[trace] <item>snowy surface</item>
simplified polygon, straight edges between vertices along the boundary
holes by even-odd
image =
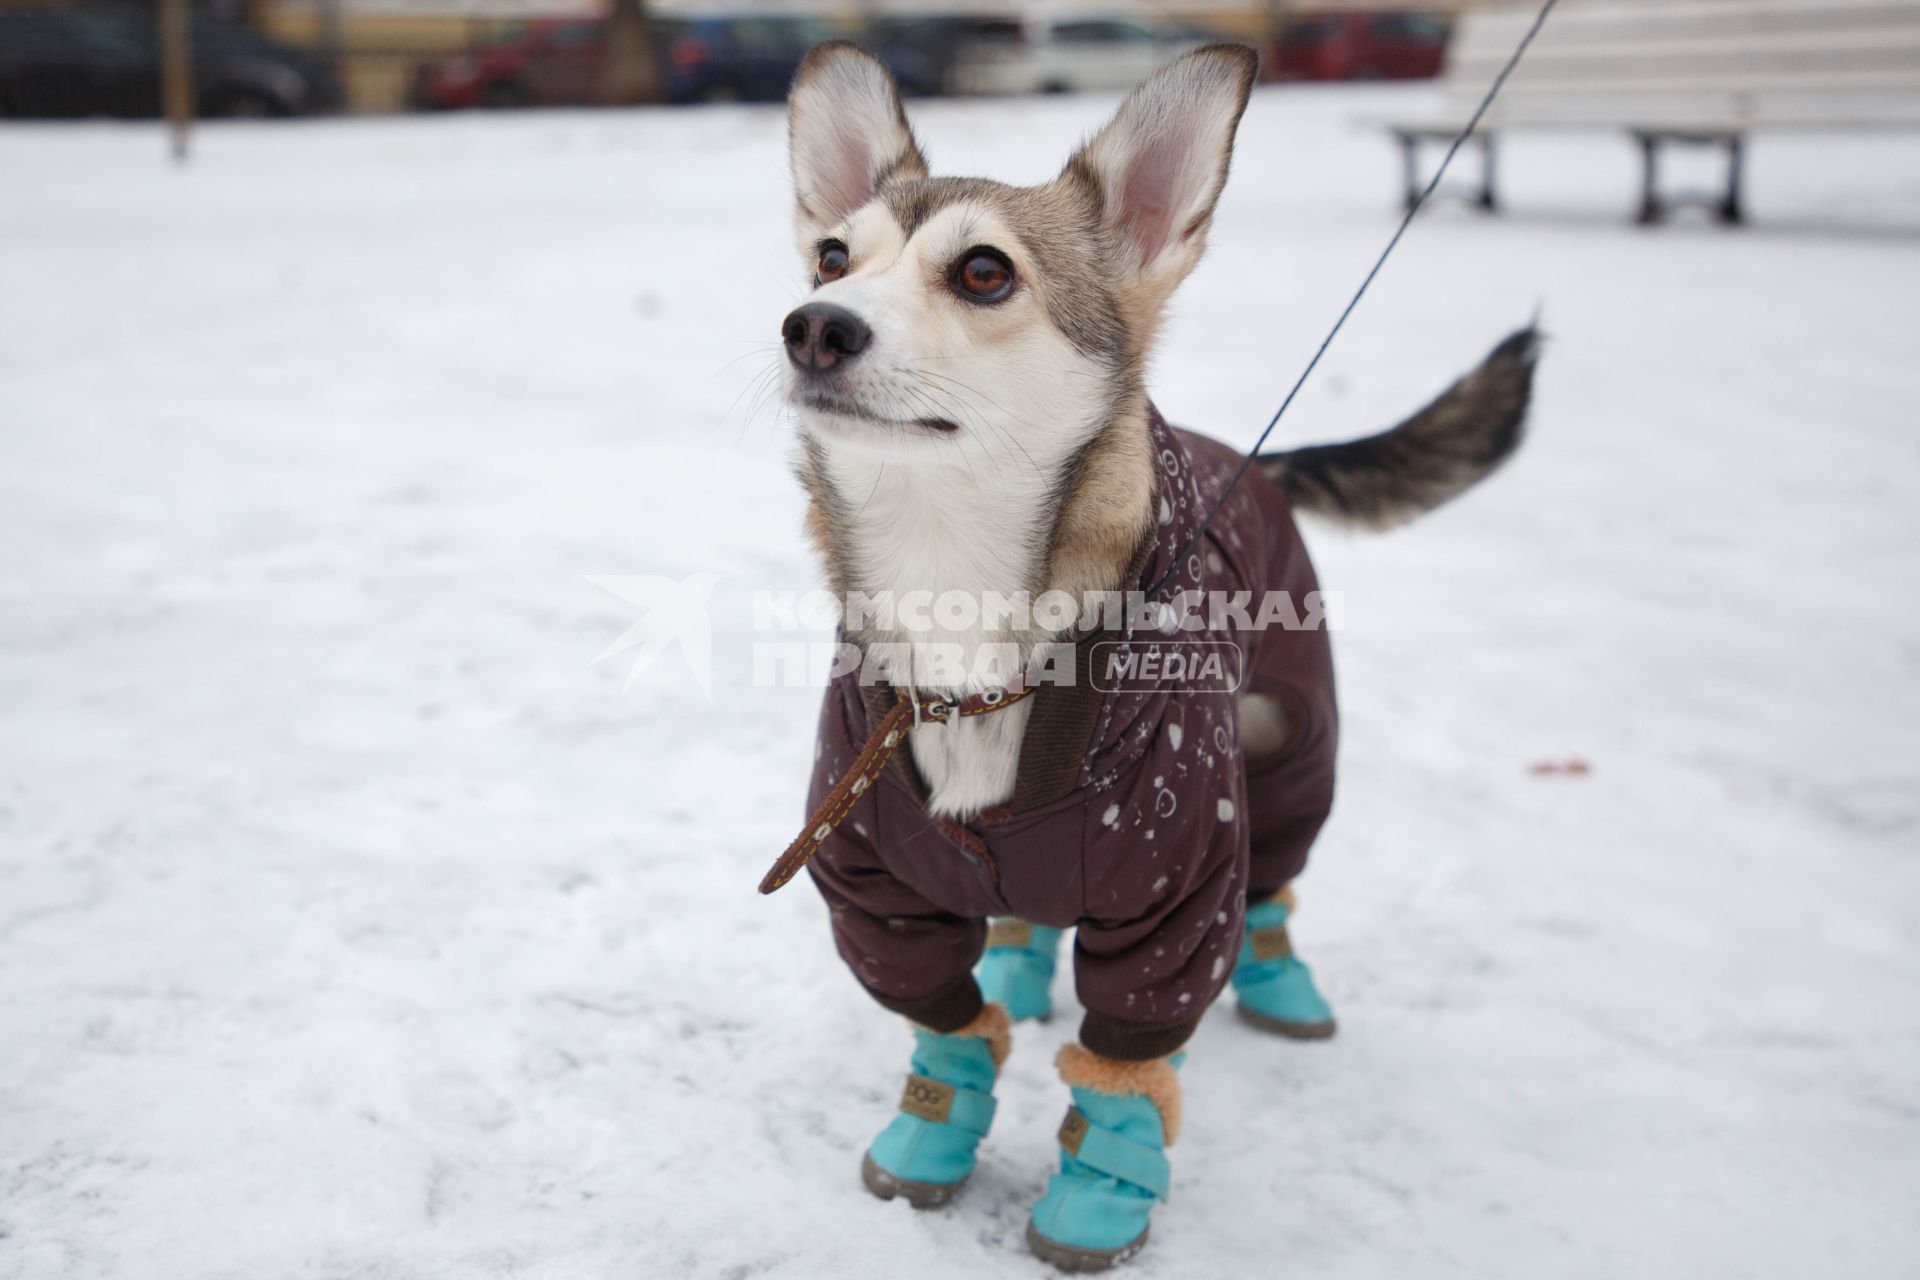
[[[1078,1013],[1021,1034],[977,1181],[942,1214],[873,1202],[857,1183],[858,1153],[894,1105],[909,1039],[842,971],[805,883],[763,901],[752,886],[799,823],[816,693],[751,688],[749,593],[813,585],[782,421],[753,395],[800,273],[790,257],[778,112],[727,110],[210,128],[185,172],[167,167],[154,129],[105,126],[0,130],[0,1277],[966,1277],[1043,1274],[1020,1242],[1065,1098],[1048,1065]],[[1913,1276],[1920,1273],[1920,773],[1920,142],[1762,139],[1753,158],[1754,229],[1631,228],[1635,155],[1618,139],[1518,140],[1504,155],[1513,215],[1491,221],[1449,204],[1416,229],[1283,431],[1292,442],[1371,432],[1432,393],[1539,305],[1552,335],[1527,452],[1474,499],[1388,539],[1313,538],[1325,582],[1345,591],[1343,793],[1303,888],[1297,935],[1343,1018],[1333,1043],[1289,1046],[1212,1017],[1192,1045],[1187,1132],[1140,1276]],[[1418,101],[1377,89],[1259,95],[1207,261],[1179,298],[1154,383],[1173,419],[1248,441],[1393,223],[1397,157],[1354,119]],[[635,614],[588,575],[718,573],[712,702],[665,659],[624,693],[625,661],[590,662]],[[930,106],[921,127],[942,169],[1043,178],[1111,100]],[[1534,777],[1530,763],[1587,759],[1587,777]]]

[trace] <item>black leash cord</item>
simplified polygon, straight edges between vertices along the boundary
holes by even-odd
[[[1455,138],[1426,187],[1410,205],[1395,232],[1328,333],[1192,537],[1180,551],[1163,577],[1143,592],[1150,599],[1177,576],[1180,567],[1199,544],[1272,433],[1414,220],[1443,178],[1451,162],[1476,129],[1559,0],[1547,0],[1461,132]]]

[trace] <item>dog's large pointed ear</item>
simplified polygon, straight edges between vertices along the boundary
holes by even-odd
[[[1234,137],[1257,73],[1257,57],[1251,49],[1237,44],[1215,44],[1193,51],[1168,64],[1132,92],[1109,123],[1070,160],[1061,179],[1089,186],[1097,193],[1104,227],[1119,239],[1127,267],[1156,299],[1163,299],[1196,264],[1204,247],[1206,231],[1226,180]]]
[[[892,75],[878,59],[852,43],[834,40],[814,48],[800,66],[789,94],[789,142],[796,193],[796,227],[803,246],[811,243],[871,199],[882,180],[926,177],[929,169],[906,120],[902,99]]]

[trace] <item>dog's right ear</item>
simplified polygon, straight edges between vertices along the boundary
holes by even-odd
[[[831,41],[815,47],[801,64],[789,94],[789,141],[796,196],[796,231],[802,247],[808,251],[850,214],[869,202],[882,181],[894,178],[925,178],[929,170],[906,119],[900,94],[891,74],[879,60],[851,42]]]

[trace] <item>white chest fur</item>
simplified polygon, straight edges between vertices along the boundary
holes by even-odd
[[[861,639],[869,645],[902,646],[914,656],[915,685],[924,691],[961,696],[1006,682],[1009,671],[987,679],[979,656],[989,649],[1023,663],[1036,636],[1007,626],[1007,618],[981,607],[986,596],[1013,598],[1031,590],[1044,549],[1050,511],[1044,486],[1030,469],[1024,477],[1003,475],[991,486],[948,468],[912,467],[851,451],[835,451],[826,462],[835,490],[856,509],[848,534],[846,570],[851,590],[900,605],[915,597],[914,627],[864,628]],[[946,724],[923,723],[909,736],[914,760],[930,791],[930,809],[944,816],[963,816],[1010,799],[1031,704],[1023,701],[999,711]],[[958,680],[920,677],[939,668],[933,662],[936,646],[948,670],[969,673]],[[925,605],[944,596],[965,601],[957,614]]]
[[[1021,743],[1032,705],[1029,699],[990,714],[962,719],[952,724],[922,724],[909,736],[915,764],[930,788],[930,811],[943,816],[966,816],[1009,801],[1013,793]]]

